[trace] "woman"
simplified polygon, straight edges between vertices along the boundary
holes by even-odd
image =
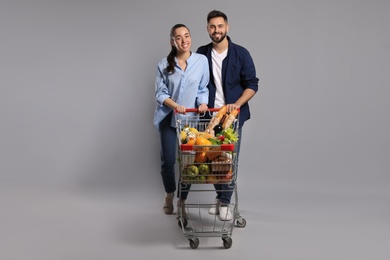
[[[209,80],[209,70],[207,58],[203,55],[191,52],[191,37],[189,29],[184,24],[177,24],[171,28],[170,39],[171,50],[167,57],[163,58],[158,64],[155,85],[155,95],[157,104],[154,115],[154,124],[159,131],[161,146],[160,154],[161,158],[161,174],[165,191],[165,199],[163,209],[165,214],[172,214],[174,209],[173,205],[174,193],[176,189],[175,171],[174,167],[176,162],[177,138],[175,117],[172,112],[176,110],[181,119],[191,115],[185,112],[187,108],[198,108],[199,113],[205,113],[208,109],[208,96],[209,92],[207,87]],[[187,194],[185,191],[177,202],[182,204],[182,210]],[[182,212],[183,216],[186,212]]]

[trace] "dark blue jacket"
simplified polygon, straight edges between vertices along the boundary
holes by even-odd
[[[259,80],[256,76],[256,72],[254,63],[248,50],[243,47],[233,43],[227,35],[228,42],[229,41],[227,57],[223,60],[222,69],[222,82],[226,103],[227,104],[235,103],[242,94],[245,89],[249,88],[257,92],[258,90],[258,82]],[[211,53],[212,47],[212,43],[205,45],[198,48],[197,53],[204,54],[209,59],[210,79],[208,86],[209,92],[209,100],[208,107],[213,109],[215,102],[216,87],[214,83]],[[250,118],[250,113],[249,104],[246,103],[241,106],[240,110],[239,121],[241,127],[244,123],[244,122]]]

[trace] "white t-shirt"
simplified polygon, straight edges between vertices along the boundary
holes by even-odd
[[[218,52],[213,49],[212,50],[212,65],[213,71],[214,83],[216,87],[216,92],[214,108],[219,108],[225,105],[225,100],[223,92],[222,81],[222,63],[227,54],[228,49],[227,49],[223,52],[219,54]]]

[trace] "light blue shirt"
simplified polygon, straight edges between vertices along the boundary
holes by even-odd
[[[164,105],[164,101],[168,98],[170,98],[178,104],[187,108],[193,108],[197,107],[203,103],[208,104],[208,99],[209,91],[207,87],[209,80],[209,67],[207,58],[203,54],[191,53],[191,56],[187,60],[187,66],[185,72],[177,65],[175,66],[175,72],[171,74],[166,73],[165,70],[168,64],[166,56],[158,63],[155,85],[155,96],[157,104],[155,109],[153,123],[158,128],[159,124],[173,109]],[[178,114],[178,118],[182,119],[195,115],[192,113],[187,113],[186,115]],[[176,127],[175,117],[173,116],[171,126]],[[177,60],[175,57],[176,63],[177,64]]]

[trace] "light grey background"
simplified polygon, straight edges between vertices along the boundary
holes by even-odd
[[[252,1],[109,1],[41,1],[1,0],[0,5],[0,85],[0,259],[29,260],[65,260],[158,258],[163,254],[172,259],[196,259],[207,257],[217,259],[330,259],[368,259],[389,260],[390,200],[390,116],[390,1],[310,1],[306,0]],[[168,32],[174,23],[184,23],[191,29],[194,49],[210,41],[206,32],[206,14],[213,9],[220,9],[229,16],[231,40],[248,48],[254,59],[260,80],[260,92],[251,100],[252,119],[245,125],[239,171],[240,209],[248,224],[246,228],[233,230],[233,248],[224,251],[220,240],[202,238],[198,250],[192,250],[173,217],[164,215],[161,209],[164,194],[159,173],[159,139],[152,123],[154,105],[154,79],[157,62],[169,52]]]

